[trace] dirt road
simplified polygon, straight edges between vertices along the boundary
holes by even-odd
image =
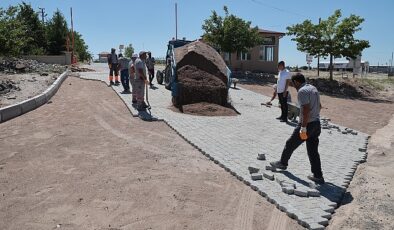
[[[209,160],[188,144],[162,122],[147,123],[132,117],[122,102],[113,91],[102,83],[69,78],[63,84],[59,91],[52,99],[52,103],[43,106],[29,113],[0,125],[0,229],[175,229],[302,229],[297,223],[289,218],[249,188]]]

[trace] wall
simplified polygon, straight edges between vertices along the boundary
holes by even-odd
[[[62,55],[32,55],[24,56],[21,58],[27,59],[36,60],[39,62],[50,64],[70,65],[71,65],[71,52],[66,52]]]
[[[272,62],[269,62],[260,60],[260,46],[257,46],[251,49],[251,60],[237,60],[237,54],[232,52],[231,57],[231,65],[233,70],[255,71],[259,72],[272,73],[277,73],[277,68],[279,49],[279,36],[274,34],[265,34],[261,36],[275,36],[275,41],[274,58]]]

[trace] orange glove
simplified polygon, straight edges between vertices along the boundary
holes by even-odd
[[[307,131],[306,127],[301,127],[300,132],[300,136],[301,140],[305,141],[306,139],[307,141],[308,136],[307,135]]]

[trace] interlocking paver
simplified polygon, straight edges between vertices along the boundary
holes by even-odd
[[[228,171],[253,189],[257,190],[261,196],[265,197],[293,218],[299,219],[299,223],[312,229],[322,229],[321,223],[326,224],[337,206],[359,163],[364,162],[367,156],[368,135],[331,123],[329,119],[322,121],[324,128],[321,133],[319,151],[321,156],[322,168],[327,184],[315,187],[320,194],[320,197],[300,197],[282,192],[282,187],[274,181],[268,180],[258,180],[254,181],[248,171],[249,166],[254,165],[259,168],[261,173],[278,176],[279,172],[275,173],[266,168],[270,161],[278,160],[287,138],[289,137],[293,130],[291,126],[277,122],[274,118],[280,113],[279,108],[273,107],[269,108],[260,106],[261,101],[269,100],[268,97],[243,89],[237,90],[230,89],[230,98],[234,106],[242,115],[231,117],[201,117],[178,113],[170,109],[171,103],[171,93],[159,85],[157,90],[149,90],[152,117],[162,120],[186,140],[202,152],[207,157]],[[311,189],[307,176],[310,172],[310,166],[306,151],[305,143],[294,152],[289,164],[288,169],[280,174],[285,180],[295,184],[298,190],[306,192]],[[107,73],[101,72],[81,73],[81,78],[106,81]],[[120,96],[134,116],[138,116],[138,111],[133,108],[129,100],[130,95]],[[260,154],[264,154],[266,161],[255,159]],[[119,94],[122,87],[111,87]],[[144,114],[149,118],[150,114]],[[346,134],[341,133],[346,130]]]

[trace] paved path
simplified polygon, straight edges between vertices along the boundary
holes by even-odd
[[[204,154],[251,187],[291,217],[297,219],[300,224],[311,229],[320,229],[327,225],[330,218],[352,178],[358,164],[364,161],[366,157],[364,150],[368,136],[360,132],[356,135],[342,133],[334,129],[323,129],[320,140],[320,150],[323,172],[327,183],[315,189],[307,178],[310,173],[310,166],[306,151],[305,145],[300,146],[292,156],[287,171],[281,172],[272,172],[264,168],[272,161],[279,159],[286,140],[294,130],[292,126],[275,121],[275,117],[279,114],[279,109],[260,106],[260,102],[268,100],[268,97],[243,89],[236,90],[230,89],[230,95],[233,106],[242,114],[234,117],[202,117],[178,113],[171,110],[171,99],[170,92],[165,90],[163,86],[155,84],[158,88],[149,90],[149,94],[152,116],[164,121],[180,135]],[[107,73],[101,68],[102,72],[81,73],[81,78],[107,81]],[[275,179],[271,181],[265,177],[261,180],[253,181],[248,170],[249,165],[259,169],[259,174],[264,174],[268,177],[273,175]],[[138,112],[131,105],[131,95],[120,95],[121,86],[112,87],[124,101],[134,115],[138,117]],[[282,186],[288,188],[293,185],[297,188],[293,190],[297,195],[284,193]],[[261,153],[265,154],[266,161],[257,160],[257,155]],[[146,118],[147,114],[142,113],[140,115]],[[343,131],[346,127],[338,127]],[[312,195],[319,195],[313,198]],[[309,197],[301,197],[305,195]]]

